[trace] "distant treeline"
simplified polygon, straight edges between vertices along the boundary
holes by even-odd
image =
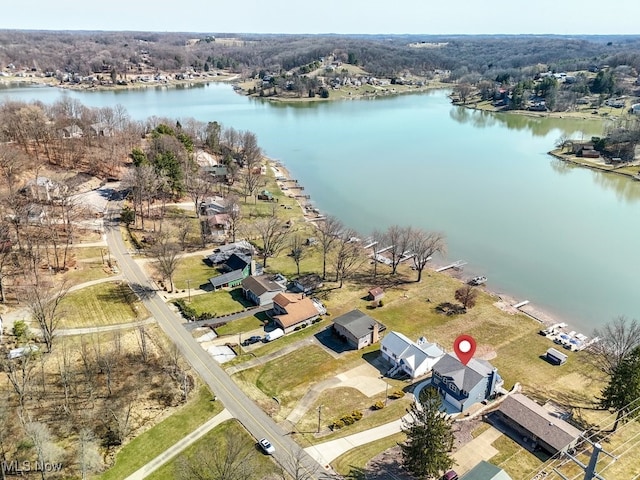
[[[374,75],[388,77],[410,73],[425,75],[436,69],[449,71],[453,81],[470,74],[492,79],[506,72],[515,78],[521,68],[544,64],[557,71],[587,70],[591,65],[628,66],[640,71],[640,36],[459,36],[441,36],[393,35],[389,36],[343,35],[216,35],[188,33],[7,31],[0,31],[0,64],[3,70],[10,64],[18,68],[52,72],[59,71],[84,75],[114,72],[119,75],[129,75],[148,68],[163,71],[229,69],[249,75],[254,71],[265,70],[278,73],[306,65],[322,57],[332,56],[337,61],[359,65]]]

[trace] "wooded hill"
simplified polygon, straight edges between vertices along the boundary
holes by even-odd
[[[129,32],[84,32],[10,31],[0,31],[0,65],[5,72],[8,66],[35,72],[63,72],[84,75],[95,73],[133,74],[144,69],[171,71],[227,69],[248,75],[263,70],[278,73],[299,68],[323,57],[333,56],[337,61],[359,65],[373,75],[391,77],[405,73],[426,75],[436,69],[451,71],[449,80],[454,81],[472,73],[491,80],[505,73],[516,79],[522,68],[543,64],[556,71],[586,70],[593,65],[614,67],[626,64],[636,70],[640,69],[640,37],[630,36],[437,36],[397,35],[385,36],[341,35],[272,35]]]

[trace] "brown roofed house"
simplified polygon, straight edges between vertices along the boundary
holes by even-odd
[[[531,448],[539,447],[552,455],[575,447],[582,433],[579,429],[554,415],[542,406],[524,395],[519,393],[511,395],[504,400],[497,412],[499,418],[519,434],[529,439],[532,443]]]
[[[287,333],[295,330],[295,328],[304,324],[309,324],[320,315],[312,299],[301,294],[279,293],[273,299],[273,308],[274,314],[273,316],[275,323]]]

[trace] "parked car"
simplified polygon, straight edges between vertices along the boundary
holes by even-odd
[[[458,475],[455,471],[451,470],[447,472],[442,476],[442,480],[458,480]]]
[[[262,341],[262,337],[260,336],[251,336],[243,341],[242,344],[244,346],[248,346],[259,342]]]
[[[264,452],[266,454],[271,455],[275,453],[275,449],[273,446],[270,442],[270,441],[265,438],[263,438],[258,441],[260,447]]]

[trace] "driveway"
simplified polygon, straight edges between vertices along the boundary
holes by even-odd
[[[499,452],[491,445],[503,434],[492,426],[471,441],[460,448],[453,456],[456,463],[455,471],[459,474],[463,474],[470,470],[483,460],[488,461]]]

